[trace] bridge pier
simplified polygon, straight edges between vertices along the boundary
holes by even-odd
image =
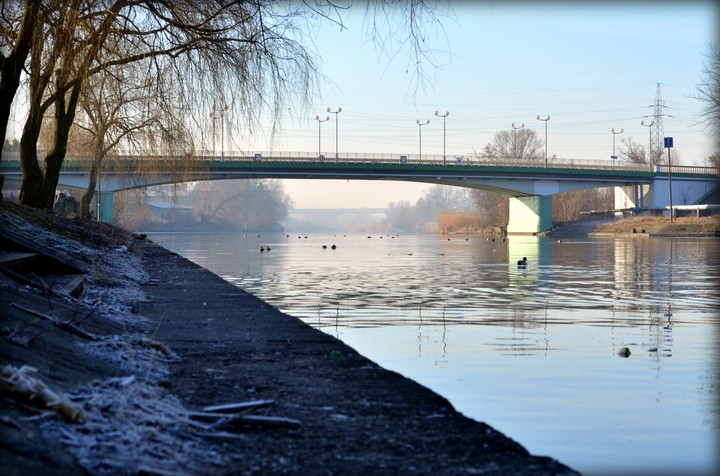
[[[114,220],[114,192],[95,192],[95,207],[96,217],[102,222],[112,224]]]
[[[509,221],[507,229],[507,233],[521,233],[528,234],[546,231],[551,229],[553,225],[552,218],[552,196],[530,196],[528,197],[511,197],[509,200]]]

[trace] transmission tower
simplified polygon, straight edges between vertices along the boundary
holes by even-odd
[[[654,110],[653,117],[653,124],[650,129],[650,148],[649,153],[650,157],[650,161],[657,160],[662,157],[664,145],[664,136],[663,115],[664,117],[663,109],[666,107],[662,99],[660,83],[657,84],[655,99],[654,103],[652,106]]]

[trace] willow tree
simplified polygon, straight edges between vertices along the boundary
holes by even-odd
[[[116,70],[107,70],[92,76],[87,82],[80,99],[79,119],[76,123],[77,127],[85,132],[84,136],[89,138],[83,149],[90,151],[89,163],[90,167],[88,185],[80,200],[80,215],[86,219],[90,217],[90,207],[98,182],[100,170],[105,160],[117,155],[120,144],[131,144],[135,150],[142,150],[142,146],[149,141],[145,138],[158,136],[176,138],[187,134],[171,110],[157,106],[159,101],[149,77],[142,81],[142,71],[137,71],[137,65]],[[131,82],[124,80],[129,72],[132,78]]]
[[[27,72],[28,115],[20,142],[20,157],[23,176],[20,199],[23,204],[50,209],[67,149],[68,138],[83,91],[90,87],[90,79],[111,69],[124,68],[137,63],[145,72],[138,78],[125,74],[124,83],[129,87],[148,76],[159,80],[152,85],[161,100],[170,96],[163,93],[168,86],[174,89],[171,107],[185,115],[189,121],[201,124],[214,105],[228,106],[228,123],[241,118],[246,125],[258,123],[262,110],[270,115],[274,130],[281,113],[295,100],[303,101],[316,91],[315,83],[319,75],[311,37],[315,25],[328,22],[343,27],[344,8],[329,1],[303,2],[256,0],[47,0],[43,2],[28,0],[7,10],[17,26],[30,16],[27,34],[11,35],[13,28],[3,28],[3,50],[18,51],[16,62],[22,62],[21,41],[28,41],[28,60],[22,63]],[[440,8],[438,3],[419,0],[367,2],[373,27],[371,31],[378,46],[397,44],[399,48],[410,48],[409,61],[422,81],[423,59],[431,60],[433,54],[426,30],[439,27],[433,16]],[[44,121],[50,121],[54,143],[46,153],[42,166],[38,164],[37,140]],[[378,13],[386,20],[387,35],[383,37],[378,27]],[[5,101],[16,94],[11,88],[3,92]],[[0,125],[6,127],[8,117],[0,115]]]

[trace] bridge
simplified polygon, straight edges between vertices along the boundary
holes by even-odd
[[[258,178],[289,179],[377,180],[405,181],[480,189],[510,196],[510,217],[507,233],[536,233],[552,229],[552,196],[560,192],[614,186],[616,208],[668,209],[672,189],[672,205],[688,205],[700,203],[719,186],[720,168],[685,166],[650,165],[574,159],[481,159],[452,156],[450,160],[440,155],[409,155],[378,153],[343,153],[332,157],[302,152],[255,152],[250,153],[200,154],[191,157],[147,156],[128,155],[115,157],[102,166],[97,191],[101,221],[112,221],[113,194],[118,191],[164,184],[196,181]],[[58,186],[85,189],[89,180],[90,158],[68,157],[64,162]],[[3,154],[0,170],[6,181],[22,179],[18,159]]]

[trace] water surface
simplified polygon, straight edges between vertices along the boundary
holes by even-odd
[[[580,238],[556,240],[546,237],[510,237],[505,241],[476,236],[335,236],[212,234],[152,234],[151,238],[292,315],[340,339],[380,365],[399,372],[437,391],[467,416],[489,424],[522,444],[533,454],[551,456],[586,474],[712,474],[719,467],[716,452],[718,427],[718,277],[720,273],[720,241],[715,239]],[[519,269],[516,262],[526,256],[530,265]]]

